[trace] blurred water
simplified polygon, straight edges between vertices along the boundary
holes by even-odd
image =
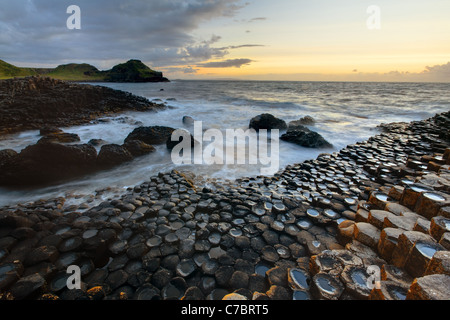
[[[315,158],[322,152],[333,152],[358,141],[362,141],[377,133],[376,126],[382,123],[421,120],[428,118],[438,113],[450,110],[450,84],[412,83],[287,82],[229,81],[185,81],[180,80],[167,83],[142,83],[136,84],[114,83],[104,83],[98,84],[125,91],[167,104],[168,109],[158,112],[129,112],[103,119],[92,124],[67,128],[62,128],[67,132],[79,134],[83,144],[92,139],[102,139],[110,143],[122,144],[127,135],[138,126],[159,125],[193,130],[183,125],[182,118],[186,115],[203,122],[203,129],[214,128],[224,131],[228,129],[247,129],[251,118],[262,113],[270,113],[288,122],[309,115],[316,119],[317,123],[311,128],[333,144],[334,148],[322,150],[309,149],[285,142],[280,141],[280,170],[287,165]],[[172,163],[170,155],[165,146],[157,146],[157,152],[140,158],[111,170],[81,178],[72,182],[47,188],[28,190],[12,190],[0,189],[0,205],[4,205],[54,196],[63,196],[69,193],[80,194],[91,194],[97,189],[114,187],[118,190],[141,183],[152,175],[174,169],[189,170],[199,175],[223,179],[233,179],[245,176],[255,176],[260,174],[261,165],[189,165],[177,166]],[[37,131],[29,131],[2,138],[0,142],[0,149],[11,148],[19,152],[28,145],[35,143],[40,138]]]

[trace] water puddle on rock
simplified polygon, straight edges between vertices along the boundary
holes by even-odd
[[[432,258],[435,253],[438,250],[430,245],[421,243],[417,243],[416,246],[417,250],[421,253],[426,257],[430,259]]]
[[[440,202],[445,201],[445,198],[440,195],[435,193],[427,192],[428,193],[424,193],[424,196],[428,198],[429,199]]]
[[[330,294],[334,294],[336,292],[336,288],[335,287],[331,285],[330,281],[327,279],[322,277],[318,277],[317,279],[317,283],[318,285],[321,289],[322,290]]]

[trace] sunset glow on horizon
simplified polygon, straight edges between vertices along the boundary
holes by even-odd
[[[289,80],[390,81],[450,81],[450,2],[445,0],[417,1],[361,1],[343,0],[339,1],[321,0],[312,1],[270,0],[152,1],[119,0],[90,2],[83,0],[78,1],[82,18],[81,30],[66,30],[64,23],[68,16],[64,10],[71,2],[50,0],[32,1],[3,0],[5,9],[0,13],[0,59],[21,66],[47,67],[67,63],[90,63],[103,70],[132,58],[139,59],[154,69],[162,71],[171,79],[216,79]]]

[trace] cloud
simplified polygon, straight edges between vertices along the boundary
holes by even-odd
[[[227,59],[229,60],[214,62],[210,62],[199,64],[198,65],[199,67],[208,68],[227,68],[234,67],[239,68],[243,66],[243,65],[247,65],[254,61],[250,59]]]
[[[204,22],[221,17],[232,17],[246,5],[239,0],[164,0],[152,1],[130,0],[79,0],[75,2],[81,9],[81,30],[67,30],[66,21],[70,15],[66,13],[67,6],[75,3],[71,0],[29,0],[25,1],[9,0],[2,0],[2,8],[0,12],[0,51],[3,59],[9,61],[38,64],[57,64],[71,62],[87,62],[107,68],[106,62],[110,64],[130,58],[136,58],[155,66],[163,66],[196,64],[211,59],[221,59],[228,53],[228,49],[211,47],[222,38],[216,34],[206,41],[201,41],[193,36],[194,31]]]
[[[268,19],[265,17],[255,17],[257,18],[253,18],[249,20],[249,22],[260,21],[264,21]]]

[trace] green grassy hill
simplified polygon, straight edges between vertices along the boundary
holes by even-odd
[[[71,64],[61,65],[53,69],[25,68],[17,67],[0,59],[0,79],[7,79],[17,77],[23,77],[41,75],[61,80],[69,81],[88,82],[98,81],[113,82],[164,82],[169,80],[164,78],[162,73],[151,69],[139,60],[129,60],[128,62],[114,66],[111,70],[101,71],[89,64]]]
[[[46,74],[46,76],[62,80],[71,81],[100,81],[104,80],[104,75],[95,67],[91,65],[87,64],[67,64],[65,65],[61,65]]]
[[[37,70],[33,68],[23,68],[17,67],[2,60],[0,60],[0,79],[6,79],[16,77],[21,77],[37,75],[39,74]]]

